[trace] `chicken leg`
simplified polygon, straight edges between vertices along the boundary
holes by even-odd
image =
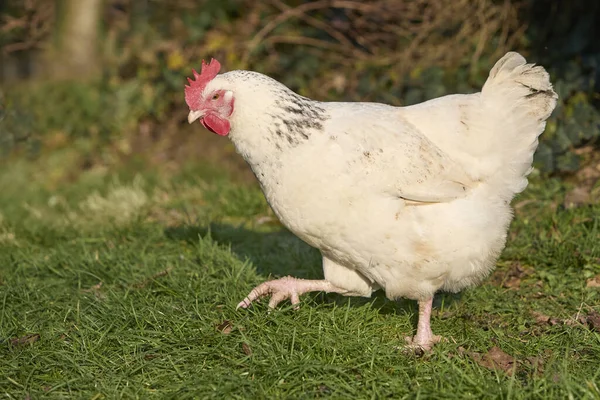
[[[418,302],[419,306],[419,314],[417,328],[417,334],[413,337],[407,337],[405,338],[408,344],[408,347],[416,350],[420,349],[423,351],[430,351],[433,345],[441,341],[441,336],[433,335],[430,324],[431,310],[432,312],[433,297],[426,300],[422,300]]]
[[[265,282],[253,289],[246,298],[237,305],[237,308],[247,308],[256,300],[270,295],[269,308],[275,308],[281,302],[289,298],[292,304],[297,307],[300,301],[299,296],[306,293],[317,291],[331,292],[344,294],[348,291],[335,286],[326,280],[310,280],[300,279],[289,276],[279,279]]]

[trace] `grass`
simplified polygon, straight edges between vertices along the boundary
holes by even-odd
[[[94,169],[72,176],[66,167],[59,174],[44,160],[34,163],[16,160],[0,169],[0,230],[0,392],[4,398],[245,398],[439,398],[563,398],[600,399],[600,332],[585,318],[600,310],[600,288],[586,287],[587,280],[600,273],[600,206],[565,209],[558,206],[567,189],[561,181],[536,179],[516,203],[520,204],[507,247],[496,273],[480,286],[457,295],[441,294],[435,299],[434,331],[450,339],[423,357],[407,356],[395,348],[416,328],[415,305],[410,301],[389,302],[380,293],[369,300],[322,294],[304,296],[301,309],[294,312],[288,304],[269,313],[264,302],[246,311],[236,311],[235,306],[254,285],[272,276],[288,274],[309,278],[321,277],[319,254],[285,231],[274,219],[256,185],[243,185],[217,170],[192,166],[172,176],[157,169],[115,173]],[[489,351],[495,346],[515,359],[506,364]]]

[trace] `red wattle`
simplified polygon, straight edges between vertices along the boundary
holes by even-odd
[[[208,114],[203,118],[201,122],[203,126],[212,132],[217,134],[221,136],[225,136],[229,134],[230,130],[230,125],[229,121],[223,119],[213,114]]]

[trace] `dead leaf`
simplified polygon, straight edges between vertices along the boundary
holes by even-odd
[[[503,351],[498,347],[494,345],[488,352],[483,354],[474,352],[467,353],[479,365],[492,370],[496,370],[499,369],[505,372],[507,375],[512,376],[516,369],[516,359]]]
[[[536,201],[538,200],[531,199],[527,199],[516,203],[513,207],[515,210],[519,210],[524,207],[528,205],[529,204],[538,202]]]
[[[252,355],[252,351],[250,347],[247,343],[242,343],[242,350],[247,356],[251,356]]]
[[[508,270],[502,269],[498,269],[494,274],[491,279],[494,284],[499,285],[503,287],[508,289],[517,290],[520,288],[522,279],[528,277],[534,273],[534,269],[530,267],[523,266],[520,262],[516,261],[511,264]]]
[[[594,145],[588,145],[574,150],[574,153],[581,156],[585,156],[587,158],[587,162],[575,173],[575,178],[579,181],[584,181],[595,180],[600,178],[600,157]]]
[[[514,289],[516,289],[520,288],[521,282],[521,278],[520,278],[516,276],[511,276],[504,282],[502,286],[505,288]]]
[[[591,311],[586,317],[586,321],[591,330],[600,331],[600,313],[599,313],[595,311]]]
[[[91,291],[98,290],[102,287],[103,283],[104,282],[99,282],[99,283],[95,285],[88,289],[84,290],[85,291]]]
[[[564,319],[561,318],[551,317],[537,311],[530,311],[531,314],[535,320],[538,325],[549,325],[553,326],[559,324],[567,326],[580,326],[586,324],[586,318],[582,315],[578,314],[572,317]]]
[[[565,195],[564,204],[564,208],[573,208],[588,204],[590,203],[591,197],[590,192],[592,188],[587,185],[585,186],[580,186],[576,187],[570,191]]]
[[[331,394],[331,390],[327,385],[323,384],[322,384],[318,386],[318,388],[319,392],[323,394]]]
[[[436,314],[438,318],[442,320],[454,318],[456,314],[456,312],[452,311],[445,311],[441,312],[438,310],[433,310],[438,314]]]
[[[40,340],[40,334],[35,333],[37,334],[30,334],[22,337],[10,339],[9,343],[14,347],[26,345],[31,344]]]
[[[560,322],[557,318],[553,318],[542,313],[537,311],[532,311],[531,314],[534,318],[536,323],[542,325],[549,324],[547,325],[552,325],[552,326],[557,324]]]
[[[226,335],[230,334],[233,328],[233,327],[232,323],[228,320],[224,320],[224,321],[216,326],[217,331],[218,331],[223,334]]]
[[[543,374],[544,370],[544,358],[541,356],[534,356],[532,357],[527,357],[527,360],[531,366],[534,371],[535,375],[539,377]]]
[[[567,326],[579,326],[584,325],[586,324],[586,320],[585,316],[582,315],[578,313],[578,314],[571,318],[563,319],[562,323]]]
[[[155,274],[141,282],[131,285],[135,288],[143,288],[153,281],[157,279],[158,278],[168,275],[173,268],[174,267],[168,267],[168,268],[156,274]]]
[[[572,151],[574,154],[582,156],[587,154],[594,153],[595,151],[595,147],[592,145],[584,145],[586,146],[579,147],[572,150]]]
[[[587,280],[586,285],[586,287],[591,288],[595,288],[600,287],[600,274],[597,275]]]
[[[103,284],[103,282],[99,282],[99,283],[87,289],[83,289],[82,292],[87,293],[92,293],[99,299],[103,300],[107,297],[106,296],[103,292],[102,294],[101,288]]]
[[[272,216],[268,215],[266,216],[262,216],[257,218],[256,220],[256,224],[258,225],[262,225],[273,221],[276,219]]]
[[[564,201],[565,207],[576,207],[584,205],[596,203],[600,200],[597,183],[600,179],[600,153],[597,152],[594,146],[587,146],[580,149],[584,160],[582,165],[575,174],[572,180],[576,185],[571,191],[566,194]]]
[[[536,311],[532,311],[531,314],[534,318],[536,323],[540,324],[544,324],[548,322],[550,319],[550,317],[542,313]]]

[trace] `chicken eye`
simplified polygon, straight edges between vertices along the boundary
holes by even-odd
[[[216,95],[215,93],[212,97],[212,100],[216,100],[220,97],[218,93]]]

